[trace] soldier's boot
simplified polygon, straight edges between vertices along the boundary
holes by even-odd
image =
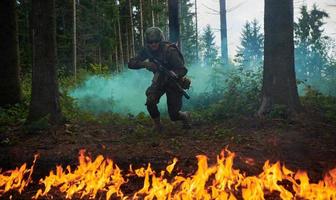
[[[161,133],[163,131],[163,127],[161,123],[160,117],[156,118],[154,118],[153,121],[153,132],[156,132]]]
[[[189,129],[193,128],[191,126],[191,117],[189,112],[179,112],[180,116],[182,120],[182,128],[185,129]]]

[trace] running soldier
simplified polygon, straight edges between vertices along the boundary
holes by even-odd
[[[147,98],[146,103],[147,109],[153,121],[153,130],[159,132],[163,129],[160,118],[160,113],[157,106],[162,95],[166,93],[167,99],[167,103],[169,116],[172,121],[182,121],[183,128],[190,129],[189,116],[188,112],[181,112],[183,92],[181,94],[181,87],[184,89],[188,89],[190,85],[190,80],[185,77],[188,71],[184,64],[184,60],[182,55],[178,48],[175,44],[165,41],[163,33],[158,27],[151,27],[146,30],[145,35],[145,41],[146,45],[140,51],[136,57],[129,59],[128,68],[133,69],[140,69],[145,68],[154,73],[154,76],[151,84],[146,91]],[[152,59],[158,60],[163,67],[173,73],[177,78],[173,80],[159,70],[158,64]],[[178,80],[178,85],[174,81]]]

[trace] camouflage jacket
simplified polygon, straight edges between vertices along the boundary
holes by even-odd
[[[167,42],[161,42],[160,45],[159,50],[155,52],[152,52],[153,57],[155,57],[155,59],[159,60],[166,69],[174,71],[179,77],[182,77],[186,75],[188,70],[185,66],[184,60],[182,55],[178,49],[177,46],[171,43]],[[129,63],[128,64],[128,68],[133,69],[140,69],[144,67],[142,65],[141,67],[141,62],[145,61],[150,58],[148,58],[145,47],[144,48],[140,50],[136,57],[130,59]],[[160,77],[155,77],[153,78],[157,81],[163,81],[166,79],[161,75],[157,75]]]

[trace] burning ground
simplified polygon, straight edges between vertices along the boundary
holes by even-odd
[[[103,123],[74,123],[52,128],[48,131],[25,133],[17,127],[11,127],[2,137],[0,162],[2,166],[0,188],[1,199],[30,199],[37,195],[42,199],[88,198],[103,199],[109,196],[113,199],[128,198],[154,197],[154,194],[179,199],[191,199],[195,197],[202,199],[227,199],[232,198],[243,199],[254,194],[267,199],[284,199],[313,197],[312,194],[324,194],[329,191],[332,199],[336,198],[335,193],[335,182],[336,152],[335,126],[327,121],[301,118],[297,120],[256,119],[242,118],[238,120],[227,120],[221,123],[194,120],[194,129],[187,131],[181,130],[179,125],[166,121],[165,132],[160,135],[151,133],[151,124],[148,118],[131,117],[123,123],[116,123],[112,118]],[[23,185],[17,185],[15,189],[9,190],[9,170],[17,168],[17,172],[25,172]],[[170,174],[167,166],[171,164],[175,157],[178,161]],[[34,166],[31,168],[35,153],[39,155]],[[48,192],[47,179],[54,181]],[[308,173],[311,185],[307,185],[307,180],[304,171]],[[93,183],[100,184],[100,189],[93,188]],[[221,151],[227,147],[233,154],[225,150],[221,157]],[[83,173],[92,178],[83,178]],[[66,182],[63,177],[69,177]],[[87,179],[88,182],[79,182]],[[99,178],[106,177],[104,181]],[[80,149],[86,149],[85,153]]]

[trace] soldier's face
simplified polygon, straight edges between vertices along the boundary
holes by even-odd
[[[153,51],[157,51],[159,48],[159,42],[155,41],[153,42],[148,42],[147,44],[150,50]]]

